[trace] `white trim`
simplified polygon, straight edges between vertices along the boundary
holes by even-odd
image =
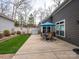
[[[64,37],[66,37],[66,20],[64,18]]]

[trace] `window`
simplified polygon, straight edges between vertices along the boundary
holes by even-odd
[[[64,31],[64,25],[60,25],[60,30],[63,31]]]
[[[56,36],[57,36],[65,37],[65,20],[61,20],[61,21],[56,22],[55,31],[56,29]]]
[[[60,36],[64,36],[64,31],[60,31]]]
[[[59,25],[56,25],[56,30],[59,30],[60,29]]]
[[[60,34],[58,29],[57,31],[56,29],[56,34],[59,35]]]

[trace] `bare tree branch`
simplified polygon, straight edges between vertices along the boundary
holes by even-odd
[[[29,0],[30,1],[26,0],[22,0],[20,1],[15,4],[14,3],[13,10],[12,16],[13,14],[12,18],[14,19],[16,17],[16,13],[18,8],[21,9],[29,8],[30,7],[28,3],[31,1]],[[26,6],[24,5],[22,4],[26,4]],[[29,7],[27,7],[28,4]],[[24,6],[21,6],[22,5]]]
[[[57,7],[61,4],[61,0],[52,0],[56,3]]]

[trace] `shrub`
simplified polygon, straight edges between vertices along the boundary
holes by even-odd
[[[1,32],[0,35],[0,39],[3,38],[3,34]]]
[[[10,36],[10,31],[8,30],[4,30],[3,34],[4,32],[4,36]]]
[[[24,33],[23,31],[22,34],[26,35],[25,31]]]
[[[17,34],[21,34],[21,31],[17,31]]]
[[[32,33],[28,33],[26,34],[30,36],[31,34]]]
[[[15,35],[15,32],[12,32],[11,35]]]
[[[19,22],[17,21],[16,20],[14,25],[17,27],[19,26]]]

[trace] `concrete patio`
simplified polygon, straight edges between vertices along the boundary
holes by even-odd
[[[27,43],[26,41],[25,43],[19,50],[12,59],[79,59],[79,55],[78,55],[72,51],[73,48],[77,48],[77,46],[75,46],[64,41],[58,39],[55,41],[47,41],[42,39],[40,35],[30,35],[32,36],[28,39]]]

